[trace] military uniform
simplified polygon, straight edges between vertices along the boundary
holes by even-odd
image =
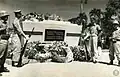
[[[12,52],[13,56],[12,54],[12,65],[15,66],[15,63],[18,63],[20,57],[21,49],[24,45],[24,38],[26,38],[26,37],[23,31],[23,26],[22,21],[20,16],[20,18],[16,17],[14,20],[13,24],[14,32],[12,35],[12,48],[13,46],[12,50],[13,48]],[[15,13],[19,13],[22,11],[18,10],[16,11],[15,12]]]
[[[19,61],[21,49],[21,43],[18,35],[16,30],[14,28],[14,31],[11,35],[11,45],[12,57],[12,61],[17,62]]]
[[[14,25],[17,29],[19,38],[20,38],[21,46],[22,48],[24,44],[24,37],[21,35],[25,35],[23,31],[23,27],[22,20],[17,18],[15,18],[13,23]]]
[[[9,70],[7,70],[4,66],[5,61],[6,59],[8,47],[8,43],[9,35],[7,33],[7,26],[8,28],[7,24],[7,20],[2,20],[1,18],[0,23],[0,72],[9,72]],[[9,16],[6,11],[1,11],[0,13],[0,17],[2,17]]]
[[[84,39],[87,39],[89,36],[89,44],[88,45],[90,46],[86,46],[89,48],[87,48],[90,54],[88,55],[92,58],[90,59],[94,61],[92,62],[96,62],[98,57],[98,31],[101,30],[100,26],[96,24],[89,24],[89,27],[88,32]]]
[[[110,50],[108,51],[110,51],[109,55],[111,62],[109,63],[113,64],[113,60],[115,59],[114,54],[116,54],[118,61],[119,66],[120,64],[120,27],[115,31],[113,32],[112,36],[112,40],[110,46]],[[119,24],[116,20],[114,23],[118,25]]]
[[[6,33],[6,30],[2,31],[0,31],[0,38],[1,36],[0,45],[0,57],[1,61],[0,59],[1,63],[0,61],[1,65],[4,63],[6,55],[7,55],[7,51],[8,41],[7,40],[3,38]],[[0,21],[0,28],[6,28],[7,26],[8,25],[2,22],[4,21]]]

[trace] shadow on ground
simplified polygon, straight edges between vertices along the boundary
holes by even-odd
[[[109,63],[105,62],[99,62],[98,63],[102,64],[111,65]],[[119,66],[120,68],[120,65],[114,64],[112,65],[115,66]]]

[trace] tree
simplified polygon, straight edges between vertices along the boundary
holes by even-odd
[[[106,3],[105,13],[104,11],[103,15],[104,16],[101,20],[102,27],[101,25],[104,37],[105,39],[106,37],[105,41],[107,42],[105,44],[108,48],[110,43],[109,41],[111,40],[108,40],[109,36],[110,38],[112,34],[115,29],[113,25],[111,24],[113,24],[111,20],[111,16],[113,15],[117,16],[116,15],[120,18],[120,13],[119,15],[120,11],[119,13],[120,9],[120,0],[109,0],[107,4]]]
[[[112,15],[118,15],[119,11],[118,13],[119,9],[120,11],[120,0],[109,0],[106,6],[106,8],[104,13],[104,17],[101,19],[102,23],[102,28],[105,35],[109,37],[110,35],[111,37],[111,35],[114,30],[114,26],[112,25],[111,18]],[[118,16],[118,17],[119,17],[120,16]]]
[[[107,6],[109,8],[111,8],[117,11],[120,7],[120,0],[109,0]]]
[[[100,25],[101,25],[101,20],[100,20],[102,17],[102,13],[101,9],[93,8],[89,13],[90,18],[92,16],[94,16],[96,20],[96,23]]]
[[[119,19],[120,17],[120,0],[109,0],[107,4],[106,10],[111,13],[117,13],[115,14],[119,15]],[[110,12],[110,10],[111,10],[111,11]]]

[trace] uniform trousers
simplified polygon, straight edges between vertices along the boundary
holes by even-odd
[[[116,55],[118,61],[120,61],[120,41],[116,41],[115,43],[111,42],[110,45],[109,53],[110,52],[109,54],[110,60],[114,60],[115,59],[114,55]]]
[[[4,64],[6,59],[8,47],[8,41],[6,40],[1,39],[0,42],[0,67],[4,67]]]

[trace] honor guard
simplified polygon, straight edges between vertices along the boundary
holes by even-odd
[[[4,66],[4,65],[6,58],[7,54],[8,44],[9,35],[7,33],[8,24],[7,23],[9,14],[5,11],[1,11],[0,14],[0,72],[9,72],[9,70],[5,67]]]
[[[21,10],[16,10],[15,12],[14,10],[15,18],[13,24],[14,32],[12,36],[12,46],[13,44],[12,48],[13,46],[12,55],[12,66],[16,66],[18,63],[20,57],[21,49],[23,48],[24,44],[24,38],[27,39],[29,38],[27,37],[26,36],[23,31],[22,17],[22,15]]]

